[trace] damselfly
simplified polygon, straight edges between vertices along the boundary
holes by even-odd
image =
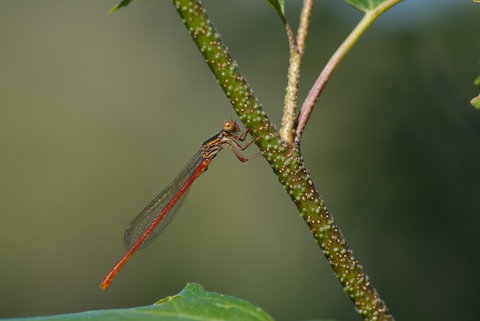
[[[204,172],[206,171],[210,163],[223,148],[227,147],[231,149],[240,161],[245,162],[263,154],[260,154],[247,158],[242,157],[237,150],[243,151],[253,143],[253,138],[243,147],[238,144],[235,140],[244,141],[248,132],[248,128],[238,136],[234,135],[239,131],[239,127],[234,121],[225,121],[221,131],[203,143],[199,151],[194,155],[177,176],[174,181],[167,186],[127,227],[124,236],[124,244],[128,251],[125,255],[104,278],[100,286],[103,290],[107,290],[116,275],[135,252],[151,243],[168,225],[183,203],[193,182]]]

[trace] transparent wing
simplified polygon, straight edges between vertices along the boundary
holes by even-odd
[[[124,237],[124,246],[128,249],[130,249],[152,223],[155,219],[178,192],[195,171],[196,169],[204,159],[200,150],[193,156],[180,172],[174,180],[127,226]],[[141,245],[138,249],[142,249],[151,243],[157,236],[161,234],[168,225],[182,205],[188,194],[189,188],[175,204],[167,214],[160,222],[154,230]]]

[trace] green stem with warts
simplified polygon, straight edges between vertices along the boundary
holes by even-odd
[[[376,291],[370,283],[368,277],[353,255],[344,238],[327,209],[316,188],[305,165],[299,149],[293,148],[282,139],[272,125],[229,52],[207,16],[199,0],[174,0],[173,2],[184,22],[194,41],[200,50],[218,82],[241,120],[249,130],[276,175],[303,217],[347,294],[351,299],[358,313],[366,320],[394,320]]]
[[[285,96],[284,103],[284,111],[282,119],[282,126],[280,131],[280,135],[287,143],[292,144],[295,138],[295,127],[294,129],[296,118],[297,100],[298,88],[298,84],[300,77],[300,69],[302,61],[302,55],[298,52],[291,49],[290,52],[289,68],[288,73],[288,83]]]
[[[310,20],[311,13],[313,6],[313,0],[304,0],[304,3],[300,19],[300,24],[297,33],[297,41],[296,45],[290,26],[286,24],[287,33],[290,45],[290,55],[288,75],[288,82],[284,104],[284,111],[282,119],[282,126],[280,132],[280,136],[288,143],[293,143],[295,139],[295,135],[296,131],[295,127],[296,123],[296,116],[298,89],[300,77],[300,70],[303,58],[306,37]]]
[[[175,6],[193,39],[213,73],[218,83],[226,95],[241,120],[249,130],[250,134],[257,139],[257,144],[269,144],[282,145],[282,142],[262,108],[239,69],[237,64],[232,58],[220,36],[208,18],[204,10],[199,1],[189,0],[182,0],[178,1],[172,0]]]

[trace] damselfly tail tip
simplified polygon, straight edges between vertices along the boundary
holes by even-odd
[[[110,285],[111,284],[108,284],[104,282],[103,281],[100,285],[100,288],[104,291],[108,289]]]
[[[117,273],[115,272],[117,271],[112,270],[107,274],[103,280],[100,285],[100,288],[105,291],[106,290],[108,289],[111,284],[113,280],[113,279]]]

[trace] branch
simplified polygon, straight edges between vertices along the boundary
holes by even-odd
[[[297,45],[295,42],[292,31],[288,22],[285,23],[290,47],[290,61],[288,75],[288,82],[284,105],[284,114],[282,120],[282,127],[280,131],[280,136],[288,143],[293,143],[295,134],[295,125],[297,104],[298,88],[300,76],[300,70],[305,46],[305,42],[312,9],[313,7],[313,0],[305,0],[301,15],[299,28],[297,34]]]
[[[296,131],[295,143],[299,144],[306,124],[318,99],[335,69],[346,54],[370,25],[384,12],[389,8],[395,4],[403,0],[391,0],[384,3],[371,11],[368,11],[359,23],[347,38],[337,50],[331,58],[323,70],[310,91],[302,107],[298,120],[298,125]]]
[[[300,19],[300,23],[299,28],[297,34],[297,44],[299,53],[303,56],[305,45],[305,41],[307,34],[308,29],[311,15],[311,12],[313,8],[314,1],[312,0],[304,0],[304,3]]]
[[[174,3],[194,41],[202,53],[222,89],[226,94],[229,100],[242,121],[248,128],[275,174],[298,209],[332,268],[343,288],[354,304],[356,310],[366,320],[393,320],[385,305],[372,285],[362,267],[355,258],[347,243],[333,219],[312,180],[297,146],[287,145],[274,128],[247,83],[209,19],[201,5],[199,0],[178,0]]]

